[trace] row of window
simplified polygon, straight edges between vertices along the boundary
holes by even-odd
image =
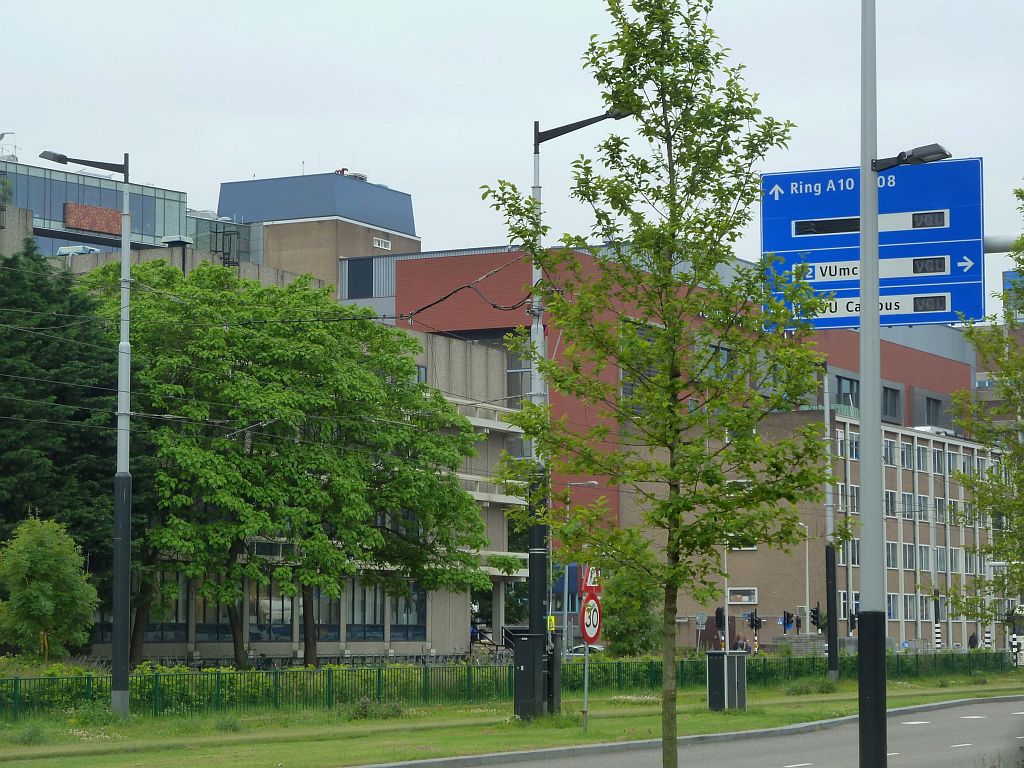
[[[300,642],[305,639],[305,628],[301,618],[302,598],[300,594],[294,598],[282,593],[277,582],[273,581],[268,585],[248,584],[248,640],[254,642],[291,642],[293,635],[293,606],[299,613],[298,626]],[[386,594],[380,585],[364,584],[354,579],[349,583],[347,620],[345,626],[345,640],[351,642],[385,640]],[[390,596],[390,640],[395,641],[422,641],[426,639],[427,602],[425,590],[413,583],[409,596]],[[230,642],[231,634],[226,606],[197,595],[195,603],[196,642]],[[324,595],[315,590],[313,608],[318,641],[339,641],[341,637],[342,600]],[[187,642],[187,598],[181,593],[170,619],[149,624],[146,631],[146,642]],[[101,614],[97,621],[95,642],[109,642],[109,617]]]
[[[933,521],[944,524],[987,527],[989,523],[988,516],[974,507],[972,503],[938,497],[931,497],[904,492],[900,494],[897,502],[897,491],[885,490],[884,495],[884,517],[894,518],[901,517],[906,520]],[[846,485],[840,484],[835,487],[836,506],[839,512],[850,514],[860,514],[860,487],[856,485]],[[1001,527],[993,520],[995,527]]]
[[[899,467],[906,469],[952,476],[959,471],[967,475],[982,474],[989,470],[998,471],[1000,463],[996,460],[991,461],[984,456],[945,451],[941,448],[931,448],[906,442],[900,442],[899,455]],[[847,457],[853,460],[860,460],[860,437],[859,433],[836,429],[835,434],[835,453],[837,457]],[[883,462],[890,466],[896,466],[896,440],[886,439],[883,443]]]
[[[902,392],[897,388],[882,386],[881,414],[883,419],[902,423],[903,415]],[[859,380],[841,376],[836,376],[836,403],[842,406],[848,406],[859,409],[859,402],[860,384]],[[943,412],[943,405],[941,399],[930,397],[925,397],[925,424],[931,426],[942,426]]]
[[[885,541],[885,568],[896,570],[900,569],[927,572],[931,571],[931,556],[934,552],[936,572],[961,574],[961,551],[963,555],[964,573],[968,575],[984,574],[986,570],[986,557],[971,550],[954,547],[933,546],[926,544],[903,543],[901,547],[899,542]],[[843,542],[837,549],[837,564],[860,567],[860,538],[855,538],[848,542]]]
[[[923,621],[933,621],[933,607],[936,599],[929,595],[886,593],[886,606],[887,620],[900,620],[915,621],[919,619]],[[840,591],[838,604],[839,616],[840,620],[848,620],[850,611],[848,591]],[[946,596],[939,596],[939,621],[945,621],[949,618]],[[860,592],[853,592],[853,612],[860,612]],[[962,616],[952,618],[958,621],[963,619]]]

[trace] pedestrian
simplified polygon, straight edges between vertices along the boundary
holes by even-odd
[[[968,639],[968,645],[969,649],[976,649],[978,646],[978,638],[976,632],[972,632]]]

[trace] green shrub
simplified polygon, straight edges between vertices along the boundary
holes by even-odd
[[[68,711],[68,725],[95,726],[109,725],[120,722],[120,718],[114,714],[106,702],[95,701],[91,702],[84,702],[74,707]]]
[[[817,692],[824,694],[835,693],[837,689],[836,683],[828,679],[823,679],[818,682],[817,688]]]
[[[950,681],[946,679],[939,679],[936,684],[938,688],[946,688],[950,687]]]
[[[404,713],[403,705],[396,701],[379,703],[367,697],[361,697],[342,712],[346,720],[367,720],[390,719],[401,717]]]
[[[239,732],[241,729],[241,723],[236,716],[225,716],[217,719],[214,723],[215,730],[222,732]]]
[[[45,740],[45,734],[42,727],[37,723],[31,723],[23,727],[15,730],[9,737],[9,741],[13,744],[20,746],[31,746],[43,744]]]
[[[987,685],[988,681],[986,677],[977,675],[972,675],[970,679],[971,684],[980,686]]]
[[[815,692],[814,682],[809,680],[800,680],[791,684],[784,689],[785,695],[798,696],[809,695]]]

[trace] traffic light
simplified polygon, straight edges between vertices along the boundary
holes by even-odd
[[[783,619],[783,627],[784,635],[788,629],[792,627],[794,622],[794,617],[793,613],[784,610]]]
[[[716,629],[721,630],[725,629],[725,615],[723,607],[717,607],[715,613],[715,625]]]
[[[759,631],[762,627],[763,621],[762,617],[758,616],[755,610],[754,615],[754,629]]]
[[[757,628],[758,617],[757,616],[756,610],[749,613],[748,620],[748,626],[753,630]]]
[[[820,628],[820,603],[816,603],[815,607],[811,608],[810,613],[810,620],[812,625],[816,628]]]
[[[849,619],[849,629],[852,633],[852,631],[856,630],[858,622],[858,614],[851,611]]]

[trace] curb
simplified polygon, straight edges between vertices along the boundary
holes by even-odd
[[[468,768],[472,766],[485,766],[524,761],[545,761],[599,754],[612,754],[643,749],[655,749],[661,746],[661,739],[604,743],[565,747],[544,748],[535,750],[437,758],[379,764],[363,765],[355,768]],[[858,714],[843,717],[757,730],[683,736],[678,738],[679,745],[730,741],[813,732],[831,729],[858,720]],[[902,707],[887,710],[887,719],[913,713],[969,705],[981,702],[1024,701],[1024,695],[1004,695],[998,696],[961,699]]]

